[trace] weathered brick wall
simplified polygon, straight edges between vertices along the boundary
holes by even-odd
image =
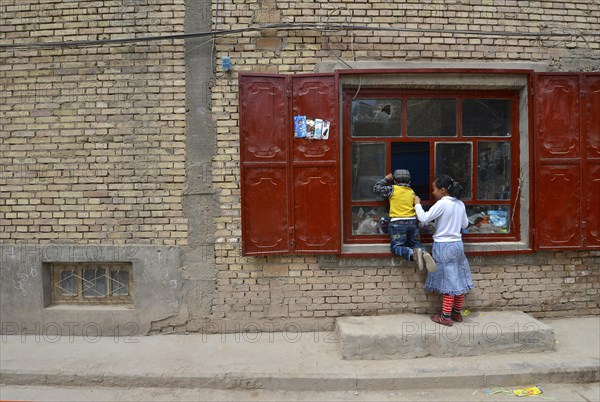
[[[274,30],[246,33],[241,37],[225,37],[218,40],[218,55],[229,54],[237,70],[282,72],[313,71],[315,63],[339,57],[345,60],[442,61],[537,61],[546,63],[553,70],[569,69],[575,65],[579,70],[599,70],[600,44],[597,37],[588,36],[600,29],[600,8],[596,0],[585,0],[557,2],[492,0],[447,1],[441,0],[425,2],[408,0],[396,2],[381,1],[296,2],[265,0],[261,2],[245,1],[232,3],[220,2],[216,27],[222,30],[240,28],[253,24],[285,23],[324,24],[341,24],[387,28],[427,29],[453,31],[482,31],[484,34],[465,34],[363,30],[320,31],[310,30],[278,31]],[[524,37],[510,36],[515,33],[535,34],[565,33],[570,35],[558,37],[541,35]],[[505,32],[506,36],[484,35],[492,32]]]
[[[217,145],[212,174],[220,208],[215,220],[216,296],[207,317],[194,314],[204,302],[188,303],[173,322],[156,321],[154,329],[223,331],[240,327],[212,325],[216,322],[297,322],[309,330],[314,323],[330,323],[337,315],[409,312],[423,313],[439,308],[438,297],[422,290],[425,274],[398,259],[327,259],[311,256],[241,258],[237,72],[245,70],[286,73],[314,71],[316,63],[329,60],[388,61],[488,61],[493,68],[508,60],[545,63],[551,71],[600,71],[600,43],[584,34],[600,30],[600,10],[595,0],[572,2],[474,1],[403,2],[248,2],[213,1],[214,29],[234,29],[266,23],[326,23],[435,29],[522,32],[568,32],[570,37],[511,37],[424,32],[272,30],[216,38],[216,66],[223,55],[232,57],[233,73],[223,73],[220,69],[212,87],[212,114],[216,125]],[[182,41],[162,41],[122,45],[24,50],[0,49],[0,242],[9,243],[73,242],[83,244],[186,244],[188,227],[182,200],[185,181],[185,59]],[[477,287],[467,298],[467,309],[520,309],[541,317],[598,313],[598,299],[600,254],[589,252],[542,252],[529,256],[470,258]],[[47,1],[0,1],[0,43],[100,39],[184,32],[184,0]],[[210,282],[209,276],[196,275],[203,281]],[[200,259],[213,257],[210,249]]]
[[[600,30],[600,8],[596,0],[560,2],[496,1],[406,1],[400,2],[368,1],[302,2],[265,0],[261,1],[220,2],[215,27],[219,29],[234,29],[253,24],[282,23],[339,23],[377,27],[395,27],[493,32],[570,33],[567,37],[540,36],[536,37],[491,36],[480,34],[465,34],[363,30],[322,31],[308,30],[270,30],[216,39],[217,59],[224,55],[231,56],[234,72],[220,76],[213,88],[213,114],[217,124],[217,154],[214,160],[214,183],[220,196],[222,214],[217,220],[218,297],[214,307],[215,318],[230,320],[265,320],[285,318],[329,321],[336,316],[354,314],[378,314],[407,311],[421,313],[439,310],[439,296],[422,291],[425,274],[416,271],[414,265],[398,262],[392,267],[389,259],[376,259],[364,264],[359,260],[343,262],[344,268],[330,266],[316,257],[288,257],[242,258],[240,243],[240,190],[235,179],[239,174],[237,71],[254,71],[280,73],[313,72],[318,62],[330,60],[383,61],[467,61],[490,62],[489,68],[501,68],[504,61],[544,63],[550,71],[600,71],[600,45],[598,38],[585,35]],[[541,317],[595,314],[600,313],[598,299],[600,254],[596,252],[546,252],[523,256],[470,258],[477,288],[467,298],[466,309],[519,309]]]
[[[223,265],[219,277],[219,298],[215,307],[222,319],[260,322],[266,319],[282,318],[299,319],[331,319],[339,316],[406,312],[419,313],[431,313],[440,308],[439,295],[427,292],[423,288],[427,272],[419,272],[414,263],[405,262],[400,259],[346,259],[303,257],[284,257],[252,258],[237,264]],[[469,293],[464,307],[471,310],[521,310],[538,317],[551,317],[599,314],[600,270],[600,252],[573,251],[569,252],[542,252],[531,255],[517,255],[510,257],[469,257],[476,288]],[[305,321],[298,321],[299,327],[310,328]]]
[[[186,244],[187,222],[182,213],[182,194],[185,177],[185,71],[182,40],[84,47],[56,47],[44,49],[0,49],[0,145],[0,240],[5,243],[59,241],[111,244],[131,243],[154,244]],[[184,32],[184,0],[47,1],[2,1],[0,5],[0,35],[2,44],[111,39]]]

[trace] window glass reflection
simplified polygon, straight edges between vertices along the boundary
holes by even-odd
[[[105,297],[107,293],[106,284],[106,269],[83,269],[83,296],[87,298],[90,297]]]
[[[426,136],[441,137],[453,137],[457,135],[457,116],[456,107],[457,103],[456,99],[407,99],[407,135],[410,137],[422,137]]]
[[[352,235],[372,235],[385,234],[387,229],[386,225],[382,218],[388,217],[388,208],[383,206],[354,206],[352,209]]]
[[[110,275],[111,295],[120,296],[124,296],[129,295],[129,271],[111,271]]]
[[[435,143],[435,177],[442,175],[446,175],[451,176],[454,180],[459,182],[463,188],[461,199],[472,199],[472,143]]]
[[[352,101],[351,122],[351,135],[354,137],[398,137],[402,135],[402,101],[399,99],[360,99]]]
[[[375,183],[383,178],[386,174],[386,145],[383,143],[378,144],[370,143],[352,143],[352,201],[372,201],[383,200],[383,198],[376,195],[372,190]]]
[[[511,135],[510,116],[510,99],[464,99],[462,106],[462,131],[464,136],[498,136],[507,137]]]
[[[466,210],[469,223],[469,227],[463,232],[470,233],[504,234],[510,232],[510,224],[511,214],[509,205],[466,205]]]
[[[77,277],[74,270],[64,270],[60,272],[60,279],[57,286],[60,291],[62,296],[77,296]]]
[[[477,178],[477,198],[483,200],[506,200],[510,199],[511,190],[510,185],[511,164],[510,155],[510,142],[479,142],[477,146],[478,155]]]

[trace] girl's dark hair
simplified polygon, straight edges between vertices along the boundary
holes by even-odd
[[[463,188],[458,182],[454,181],[451,177],[446,175],[438,176],[434,181],[436,187],[440,189],[445,188],[450,196],[457,198],[459,198],[461,194]]]

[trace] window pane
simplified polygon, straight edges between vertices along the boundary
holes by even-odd
[[[510,114],[510,99],[464,99],[462,107],[462,130],[464,136],[498,136],[507,137],[511,135]]]
[[[477,193],[478,199],[487,200],[506,200],[510,199],[510,179],[511,173],[510,146],[510,142],[479,142],[477,148],[478,148]]]
[[[382,226],[381,217],[388,217],[388,208],[383,206],[378,207],[364,206],[356,206],[352,208],[352,234],[357,235],[375,235],[384,233],[384,227]]]
[[[129,294],[129,271],[111,271],[110,275],[111,275],[110,281],[111,289],[111,295],[116,296],[125,296]]]
[[[60,272],[60,278],[57,287],[61,296],[77,296],[77,277],[74,270],[64,270]]]
[[[94,297],[106,297],[106,270],[100,268],[98,269],[83,269],[83,294],[85,298]]]
[[[360,99],[352,102],[351,123],[351,132],[353,137],[377,136],[386,137],[401,136],[402,118],[401,105],[402,103],[400,99]]]
[[[464,233],[506,233],[509,231],[510,221],[510,206],[506,205],[466,205],[466,210],[469,221],[469,226]]]
[[[367,143],[352,143],[352,200],[356,201],[379,200],[384,200],[375,194],[372,190],[375,183],[386,175],[386,145],[383,143],[379,144]]]
[[[457,99],[407,99],[407,135],[411,137],[436,136],[445,136],[452,137],[456,136],[457,116],[456,107]]]
[[[450,176],[461,184],[463,188],[461,198],[468,199],[472,198],[472,143],[435,143],[435,176],[446,175]]]
[[[430,142],[393,142],[391,145],[391,156],[392,172],[398,169],[406,169],[410,171],[411,175],[411,187],[420,198],[424,200],[429,200],[431,191],[430,172]]]

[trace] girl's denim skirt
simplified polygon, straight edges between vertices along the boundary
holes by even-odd
[[[468,261],[464,253],[464,246],[462,241],[456,242],[433,242],[433,258],[436,263],[436,271],[428,273],[424,288],[429,291],[436,292],[441,294],[458,295],[463,294],[475,287],[472,280],[470,268]]]

